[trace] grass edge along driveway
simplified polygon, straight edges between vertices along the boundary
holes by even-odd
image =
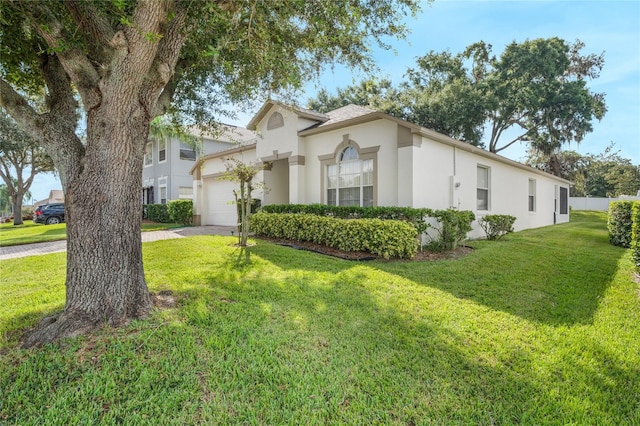
[[[568,224],[516,233],[499,242],[475,241],[473,253],[462,259],[433,262],[349,262],[261,242],[246,250],[236,249],[233,237],[201,236],[143,244],[146,274],[151,291],[172,290],[178,299],[178,308],[154,312],[148,319],[32,352],[15,348],[19,332],[64,304],[64,255],[58,254],[0,262],[0,327],[2,336],[0,357],[0,423],[17,424],[99,423],[104,424],[487,424],[640,424],[640,314],[637,283],[633,281],[629,251],[608,245],[605,213],[577,212]]]
[[[0,225],[0,247],[46,242],[57,241],[66,239],[66,223],[51,225],[37,224],[31,221],[25,221],[24,225],[19,225],[15,226],[10,223]],[[143,223],[141,228],[142,232],[152,231],[182,227],[183,225],[172,223]]]

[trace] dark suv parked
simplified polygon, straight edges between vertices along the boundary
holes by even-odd
[[[34,223],[52,224],[56,224],[61,223],[65,221],[65,209],[63,203],[53,203],[38,208],[34,213]]]

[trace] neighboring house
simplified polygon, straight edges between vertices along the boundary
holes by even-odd
[[[51,190],[48,198],[38,201],[34,203],[34,207],[37,207],[43,205],[54,203],[63,203],[64,201],[64,195],[63,190]]]
[[[215,139],[211,137],[201,135],[194,131],[194,136],[199,137],[198,148],[175,138],[169,138],[162,140],[149,140],[145,146],[144,165],[142,178],[143,186],[143,204],[167,204],[169,200],[182,199],[193,199],[193,180],[189,172],[200,155],[205,155],[231,148],[236,145],[244,142],[249,138],[255,138],[255,134],[242,128],[225,125],[223,129]]]
[[[204,156],[192,170],[194,182],[194,220],[203,225],[235,225],[237,218],[232,201],[234,184],[220,179],[224,171],[224,159],[233,156],[247,162],[265,163],[266,168],[258,177],[268,189],[263,193],[256,195],[264,204],[317,203],[337,205],[425,207],[435,209],[453,208],[473,211],[477,218],[490,214],[509,214],[516,217],[515,229],[520,230],[569,221],[568,197],[570,182],[406,121],[359,106],[349,105],[325,114],[288,106],[276,101],[267,101],[247,126],[261,135],[254,144]],[[471,238],[485,235],[475,222]]]

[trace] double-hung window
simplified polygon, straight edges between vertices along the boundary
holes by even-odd
[[[181,142],[180,145],[180,159],[182,160],[195,161],[196,157],[196,153],[195,146],[191,145],[187,143]]]
[[[490,169],[485,166],[477,165],[477,210],[482,211],[488,211],[490,206],[489,207],[490,193]]]
[[[327,166],[327,205],[354,206],[373,206],[374,190],[374,163],[373,159],[360,159],[357,149],[353,146],[349,146],[342,151],[338,162]]]
[[[167,204],[167,186],[165,185],[161,186],[159,186],[159,192],[160,204]]]
[[[536,181],[533,179],[529,179],[528,182],[528,211],[531,212],[535,212],[536,210]]]
[[[166,140],[159,140],[158,143],[158,154],[159,152],[158,158],[158,162],[160,163],[166,161],[166,155],[167,145]]]

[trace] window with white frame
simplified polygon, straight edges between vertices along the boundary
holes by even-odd
[[[160,204],[167,204],[167,186],[165,185],[161,186],[159,186],[159,198]]]
[[[180,186],[179,189],[178,198],[181,199],[193,199],[193,187],[189,186]]]
[[[152,142],[149,142],[145,144],[144,158],[144,166],[147,167],[152,165],[153,163],[153,152],[152,148],[153,146]]]
[[[167,145],[166,140],[159,140],[158,143],[158,162],[160,163],[166,161],[166,157]]]
[[[352,146],[348,146],[343,150],[337,163],[333,164],[327,165],[327,205],[354,206],[373,206],[374,190],[374,164],[373,159],[369,159],[361,160],[356,148]]]
[[[533,179],[529,179],[528,182],[528,211],[531,212],[535,212],[536,210],[536,181]]]
[[[490,169],[485,166],[477,165],[477,210],[484,211],[489,211],[490,181]]]
[[[195,161],[196,157],[196,153],[195,146],[187,144],[188,143],[181,142],[180,145],[180,159],[182,160]]]

